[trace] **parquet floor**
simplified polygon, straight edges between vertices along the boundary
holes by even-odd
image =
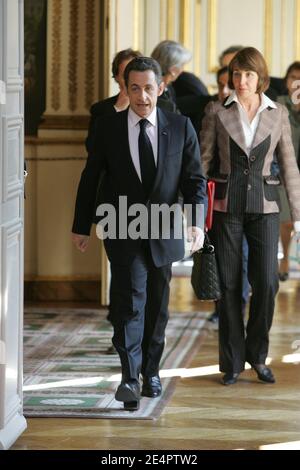
[[[133,449],[162,449],[257,449],[276,444],[292,448],[300,448],[300,281],[290,281],[281,284],[271,336],[271,345],[269,354],[277,383],[273,385],[259,382],[252,370],[245,371],[236,385],[223,387],[219,382],[221,376],[217,368],[218,360],[217,331],[208,328],[205,339],[187,372],[191,376],[182,378],[178,382],[174,395],[158,421],[91,420],[73,419],[28,419],[28,428],[15,444],[12,449]],[[198,302],[193,296],[188,278],[173,278],[170,310],[184,311],[191,310],[212,310],[212,305]],[[298,339],[298,350],[293,348]]]

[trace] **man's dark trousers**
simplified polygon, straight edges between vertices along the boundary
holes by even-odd
[[[171,264],[157,268],[153,263],[148,241],[143,241],[137,254],[131,264],[123,266],[111,264],[110,312],[108,317],[114,328],[113,343],[120,356],[122,367],[122,380],[126,381],[134,379],[138,380],[140,372],[145,376],[150,377],[159,374],[159,365],[165,342],[165,329],[168,319],[169,285],[171,277]]]

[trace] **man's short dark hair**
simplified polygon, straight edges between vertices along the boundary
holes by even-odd
[[[222,66],[223,59],[226,55],[236,53],[243,49],[244,47],[245,46],[238,45],[234,45],[229,47],[222,52],[219,57],[219,64]]]
[[[134,50],[130,48],[117,52],[113,60],[112,65],[112,75],[114,79],[118,74],[119,72],[119,67],[122,62],[131,59],[142,56],[142,53],[137,50]]]
[[[284,78],[285,82],[286,82],[289,76],[294,70],[296,71],[300,71],[300,61],[296,61],[291,64],[290,65],[287,70]]]
[[[144,72],[145,71],[153,71],[156,81],[159,86],[162,80],[162,74],[161,69],[159,63],[155,59],[148,57],[137,57],[128,63],[125,69],[124,74],[124,79],[126,87],[128,87],[129,73],[132,71]]]

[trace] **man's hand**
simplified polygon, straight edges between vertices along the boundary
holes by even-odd
[[[73,233],[72,234],[72,240],[75,245],[81,252],[85,252],[88,246],[89,241],[89,237],[90,236]]]
[[[190,250],[191,254],[197,251],[203,247],[204,239],[204,233],[202,229],[198,227],[194,226],[187,228],[187,240],[192,243],[191,246]]]
[[[122,89],[121,87],[120,92],[117,101],[115,104],[115,107],[118,112],[123,111],[127,109],[129,105],[129,99],[125,89]]]

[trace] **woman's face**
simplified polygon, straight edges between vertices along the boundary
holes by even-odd
[[[294,84],[295,81],[300,81],[300,70],[296,69],[292,69],[288,76],[286,81],[286,85],[288,90],[289,96],[293,96],[291,95],[300,87],[300,83],[296,84],[297,83]],[[298,86],[294,86],[293,88],[293,84]]]
[[[237,95],[244,99],[253,97],[256,93],[259,79],[258,75],[255,71],[249,70],[244,70],[237,68],[233,69],[232,81]]]

